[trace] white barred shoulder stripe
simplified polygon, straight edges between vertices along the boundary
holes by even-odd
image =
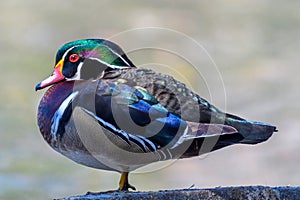
[[[65,112],[67,108],[72,102],[76,96],[77,96],[79,92],[77,91],[72,93],[62,102],[62,103],[55,113],[54,114],[51,121],[52,123],[51,128],[51,132],[53,140],[57,140],[56,136],[60,122],[61,119]]]

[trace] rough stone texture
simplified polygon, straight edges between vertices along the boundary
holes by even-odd
[[[256,186],[244,186],[239,187],[220,187],[208,189],[191,189],[175,190],[171,190],[152,192],[117,192],[119,191],[106,192],[95,194],[90,194],[79,196],[75,196],[67,198],[59,199],[62,200],[98,200],[102,199],[109,200],[119,199],[126,200],[132,200],[139,199],[145,200],[160,199],[177,200],[194,199],[217,200],[254,200],[258,199],[271,200],[300,200],[300,187],[278,187]]]

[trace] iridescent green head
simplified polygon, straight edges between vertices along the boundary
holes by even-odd
[[[36,90],[41,89],[58,82],[72,80],[83,80],[100,78],[106,71],[116,70],[135,67],[133,63],[129,59],[120,47],[114,43],[107,40],[101,39],[84,39],[70,42],[63,45],[58,51],[56,55],[56,60],[54,70],[51,76],[46,79],[40,83],[36,86]]]

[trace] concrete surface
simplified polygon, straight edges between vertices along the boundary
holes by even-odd
[[[142,192],[117,192],[119,191],[104,192],[96,194],[89,194],[80,196],[76,196],[60,199],[61,200],[98,200],[102,199],[109,200],[117,199],[128,200],[143,199],[141,200],[156,199],[169,199],[175,200],[194,199],[217,200],[245,200],[243,199],[252,200],[256,199],[275,200],[296,200],[300,199],[300,187],[288,187],[284,186],[280,187],[256,186],[241,186],[239,187],[221,187],[206,189],[193,189],[173,190]]]

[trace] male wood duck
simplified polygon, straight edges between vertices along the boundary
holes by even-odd
[[[38,124],[43,137],[51,147],[63,155],[80,164],[94,168],[115,171],[122,173],[119,185],[119,190],[135,189],[128,181],[129,172],[151,163],[171,159],[187,158],[212,151],[234,144],[255,144],[266,141],[276,131],[276,127],[266,123],[250,121],[241,118],[221,111],[189,89],[182,83],[167,75],[155,72],[150,69],[137,68],[129,59],[119,46],[107,40],[101,39],[84,39],[64,44],[58,51],[56,57],[56,63],[52,75],[37,85],[36,91],[52,85],[42,98],[38,110]]]

